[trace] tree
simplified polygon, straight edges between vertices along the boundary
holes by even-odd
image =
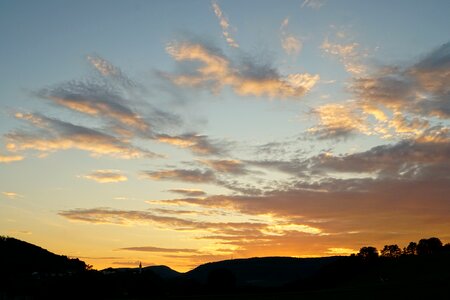
[[[441,242],[439,238],[433,237],[432,238],[426,239],[421,239],[419,242],[417,246],[417,254],[420,255],[431,255],[436,254],[441,252],[443,247]]]
[[[378,251],[375,247],[369,246],[365,247],[362,247],[359,252],[358,255],[358,257],[360,257],[364,259],[365,260],[372,260],[378,258],[379,254],[378,255]]]
[[[416,255],[417,253],[417,243],[413,242],[410,242],[408,246],[403,249],[403,254],[406,255]]]
[[[394,244],[395,245],[385,245],[383,249],[381,251],[381,256],[383,257],[392,258],[396,258],[400,256],[402,252],[398,245]]]

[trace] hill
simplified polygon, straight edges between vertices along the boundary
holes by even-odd
[[[234,278],[236,286],[251,286],[270,287],[281,286],[288,283],[316,275],[323,267],[340,259],[339,257],[305,258],[281,257],[259,257],[255,258],[228,260],[204,264],[184,274],[185,277],[195,280],[202,284],[206,284],[210,281],[215,279],[211,277],[212,272],[222,272],[224,277],[227,271]]]
[[[14,238],[8,237],[0,236],[0,264],[2,271],[9,274],[24,273],[32,273],[36,272],[41,273],[54,273],[77,272],[85,270],[87,267],[86,263],[77,259],[71,259],[66,256],[54,254],[40,247]]]

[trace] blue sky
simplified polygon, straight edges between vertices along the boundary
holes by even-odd
[[[450,241],[449,223],[443,215],[450,207],[444,196],[448,191],[450,91],[449,1],[343,1],[311,0],[281,1],[198,1],[0,1],[0,136],[0,233],[21,238],[61,253],[81,257],[98,268],[110,266],[165,263],[183,271],[201,262],[226,258],[270,255],[315,256],[350,253],[367,244],[404,243],[434,234]]]

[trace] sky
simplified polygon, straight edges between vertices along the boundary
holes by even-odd
[[[450,243],[450,57],[450,1],[335,1],[329,0],[253,1],[221,0],[166,1],[5,1],[0,1],[0,234],[19,238],[59,254],[82,259],[95,268],[144,266],[164,264],[183,272],[203,263],[233,258],[264,256],[312,257],[351,254],[368,245],[380,248],[390,243],[405,247],[409,242],[434,236]]]

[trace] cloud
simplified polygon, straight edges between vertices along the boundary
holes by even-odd
[[[150,246],[141,246],[139,247],[131,247],[121,248],[117,250],[136,251],[149,252],[170,253],[196,253],[199,251],[195,249],[181,248],[165,248]]]
[[[348,90],[354,95],[354,100],[346,102],[346,106],[337,103],[327,104],[313,110],[319,117],[319,124],[308,131],[322,138],[328,138],[345,137],[357,132],[367,135],[376,135],[385,139],[397,139],[420,140],[433,139],[428,133],[448,130],[448,121],[450,117],[450,90],[447,83],[450,79],[450,43],[447,43],[430,52],[417,61],[405,66],[389,66],[379,67],[370,74],[354,74],[359,76],[352,78]],[[344,57],[353,56],[353,46],[332,48],[328,50]]]
[[[147,171],[143,172],[144,176],[154,180],[167,180],[187,182],[196,183],[212,183],[216,181],[216,177],[214,173],[210,170],[190,169],[172,169],[174,170]]]
[[[156,136],[157,141],[173,145],[177,147],[190,149],[194,154],[199,155],[224,155],[227,151],[225,143],[219,143],[211,141],[207,136],[191,133],[186,134],[178,135],[174,135],[160,134]]]
[[[84,178],[96,181],[100,183],[113,183],[127,181],[127,177],[124,175],[119,172],[121,171],[115,170],[97,170],[89,174],[83,176]]]
[[[369,134],[372,132],[370,129],[366,119],[362,112],[358,110],[353,103],[349,102],[344,104],[332,103],[323,105],[313,110],[311,112],[319,117],[319,124],[316,126],[308,129],[308,132],[315,135],[320,139],[337,138],[345,138],[356,133],[362,133]]]
[[[94,156],[101,156],[106,155],[118,158],[126,159],[148,157],[157,157],[156,153],[133,146],[127,141],[121,140],[111,135],[106,134],[96,130],[56,119],[37,114],[27,114],[17,113],[15,117],[33,124],[35,129],[31,132],[16,131],[6,134],[6,138],[7,142],[6,147],[11,152],[27,150],[29,149],[36,150],[44,154],[58,150],[77,149],[90,152]]]
[[[198,197],[205,196],[206,194],[203,190],[195,189],[170,189],[169,192],[180,194],[189,197]]]
[[[200,162],[208,166],[214,170],[221,173],[226,173],[236,175],[245,175],[249,173],[249,170],[246,169],[244,164],[241,161],[237,160],[200,160]]]
[[[88,54],[87,59],[91,64],[101,75],[106,76],[116,76],[120,74],[121,72],[119,69],[106,60],[99,56],[95,55],[89,55]]]
[[[305,7],[311,8],[314,9],[318,9],[322,7],[325,3],[325,0],[304,0],[301,6],[302,8]]]
[[[231,87],[235,93],[244,96],[264,96],[274,98],[300,98],[313,88],[320,78],[319,75],[314,75],[307,73],[296,73],[285,76],[279,75],[277,71],[267,65],[256,64],[248,59],[238,64],[234,63],[216,49],[209,48],[201,44],[189,42],[184,42],[180,43],[169,43],[165,50],[178,62],[199,62],[191,71],[179,74],[166,74],[164,75],[177,85],[195,87],[205,87],[214,92],[218,92],[222,89],[227,86]]]
[[[108,120],[140,131],[144,133],[150,131],[150,125],[138,114],[126,105],[128,101],[121,96],[120,93],[111,86],[92,82],[83,82],[72,81],[62,84],[54,88],[41,90],[36,94],[42,98],[51,100],[55,104],[77,112],[96,117],[104,118]]]
[[[298,55],[302,49],[302,43],[299,38],[293,35],[288,33],[286,29],[289,23],[289,18],[285,18],[282,23],[281,28],[280,26],[281,36],[281,41],[282,47],[287,54],[290,55]]]
[[[8,163],[13,162],[20,161],[24,159],[24,157],[20,155],[4,155],[0,154],[0,163]]]
[[[22,198],[23,196],[15,192],[2,192],[3,195],[8,198],[13,200],[18,198]]]
[[[330,42],[330,41],[327,37],[321,45],[321,49],[325,52],[332,55],[337,56],[344,66],[347,71],[348,72],[354,75],[361,75],[366,71],[366,67],[361,63],[361,59],[362,55],[358,49],[360,44],[354,42],[346,44],[342,44]]]
[[[156,215],[147,211],[116,210],[108,208],[95,208],[91,209],[77,209],[60,212],[60,215],[71,220],[93,223],[124,225],[146,224],[155,225],[166,230],[170,230],[181,231],[187,234],[195,234],[196,239],[214,241],[216,252],[224,252],[223,248],[232,248],[236,245],[247,246],[251,247],[252,244],[248,245],[249,241],[256,243],[263,241],[269,241],[275,238],[286,237],[293,234],[302,234],[315,236],[319,236],[323,235],[322,231],[314,226],[293,221],[285,220],[269,216],[261,217],[256,216],[252,219],[241,222],[201,221],[185,219],[164,215]],[[119,250],[142,251],[168,253],[188,253],[186,255],[192,255],[198,252],[192,249],[177,249],[150,246],[146,247],[132,247],[119,249]],[[209,215],[209,218],[217,219],[217,215]]]
[[[222,29],[222,32],[224,37],[226,41],[229,46],[235,48],[239,48],[239,46],[237,42],[232,38],[230,33],[229,30],[229,26],[230,28],[229,22],[227,18],[222,11],[220,7],[216,1],[212,1],[212,6],[215,14],[219,20],[219,23]]]
[[[388,175],[399,178],[405,177],[426,178],[422,173],[434,165],[450,168],[449,162],[450,160],[450,141],[446,142],[421,142],[410,140],[404,140],[392,145],[383,145],[374,147],[367,151],[340,156],[326,155],[320,155],[309,159],[310,168],[316,170],[325,170],[337,172],[372,173],[376,172],[383,176]],[[427,179],[435,178],[432,176]],[[440,173],[435,175],[440,176]]]
[[[416,115],[428,117],[435,117],[446,120],[450,118],[450,105],[448,100],[450,96],[450,89],[447,84],[450,80],[450,43],[447,43],[432,51],[417,62],[409,66],[403,67],[397,67],[393,66],[381,68],[370,75],[365,77],[354,79],[351,90],[365,104],[370,107],[382,106],[395,112],[408,112]]]

